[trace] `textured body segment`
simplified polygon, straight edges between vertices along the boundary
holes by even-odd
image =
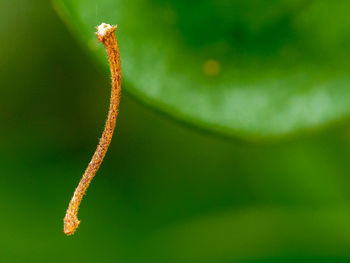
[[[110,66],[112,82],[110,105],[108,115],[103,133],[96,150],[76,189],[72,198],[70,201],[64,220],[64,234],[69,235],[74,234],[80,223],[78,216],[77,217],[80,204],[85,193],[92,180],[99,168],[104,158],[110,144],[116,123],[121,93],[121,67],[118,43],[115,34],[116,28],[118,27],[103,23],[97,28],[96,36],[97,35],[99,41],[102,42],[106,50]]]

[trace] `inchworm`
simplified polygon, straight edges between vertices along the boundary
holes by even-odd
[[[110,105],[108,115],[103,133],[96,150],[79,183],[70,202],[64,218],[64,233],[67,235],[73,235],[80,223],[77,216],[80,204],[85,193],[92,180],[99,168],[103,160],[111,141],[115,126],[118,112],[121,90],[121,67],[119,51],[117,40],[115,34],[116,28],[118,27],[103,23],[97,28],[96,36],[97,35],[99,41],[103,43],[109,60],[112,82]]]

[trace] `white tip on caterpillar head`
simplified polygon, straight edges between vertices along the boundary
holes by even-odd
[[[103,41],[103,39],[111,33],[112,33],[116,30],[117,26],[113,26],[109,24],[103,23],[97,27],[97,31],[96,34],[98,37],[99,41]]]

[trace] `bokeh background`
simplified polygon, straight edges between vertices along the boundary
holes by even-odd
[[[0,262],[219,262],[350,262],[350,128],[347,121],[322,129],[291,137],[257,143],[250,143],[209,133],[186,126],[138,102],[125,92],[123,93],[116,133],[108,153],[82,204],[79,216],[82,222],[75,236],[67,237],[62,233],[62,220],[69,200],[96,146],[104,124],[109,98],[109,77],[77,42],[57,15],[50,1],[0,0],[0,7],[0,181]]]

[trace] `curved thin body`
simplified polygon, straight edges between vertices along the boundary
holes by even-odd
[[[79,183],[69,204],[64,220],[64,233],[67,235],[73,235],[80,223],[77,216],[80,204],[85,193],[92,180],[99,168],[104,158],[110,144],[116,123],[121,93],[121,68],[119,50],[117,40],[115,35],[115,31],[117,27],[102,23],[98,28],[97,35],[99,41],[102,42],[106,50],[110,66],[112,81],[110,104],[108,115],[103,133],[96,150]]]

